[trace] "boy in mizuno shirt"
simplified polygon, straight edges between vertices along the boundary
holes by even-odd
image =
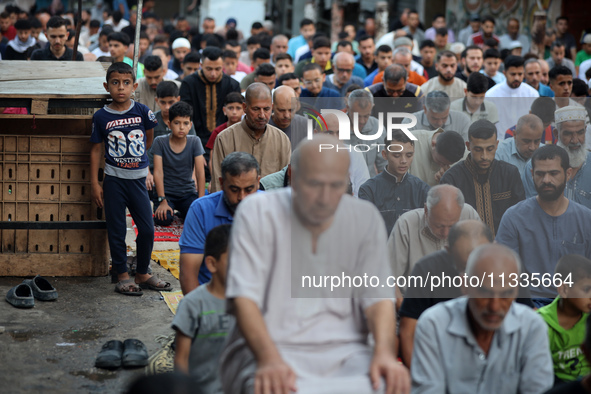
[[[147,150],[152,143],[153,129],[157,123],[154,115],[148,107],[130,99],[137,85],[132,67],[119,61],[111,65],[107,71],[107,82],[103,85],[112,97],[113,102],[96,112],[93,117],[93,128],[90,140],[93,144],[91,151],[91,178],[92,198],[99,208],[105,207],[105,217],[113,267],[119,278],[115,291],[127,295],[143,295],[140,287],[163,291],[172,289],[171,284],[163,281],[147,273],[154,241],[154,231],[151,206],[145,184],[148,168]],[[127,271],[127,254],[125,239],[127,229],[126,220],[127,207],[138,228],[137,245],[137,271],[134,284]],[[98,174],[101,151],[103,142],[105,147],[105,163],[103,187],[99,185]]]

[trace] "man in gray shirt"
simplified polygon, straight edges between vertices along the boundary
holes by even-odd
[[[467,296],[441,303],[425,311],[418,320],[415,335],[411,372],[413,393],[542,393],[552,387],[554,376],[546,324],[541,316],[526,306],[514,303],[519,288],[508,286],[507,282],[501,283],[500,276],[520,275],[521,265],[518,255],[506,247],[498,244],[487,244],[476,248],[470,255],[466,268],[466,277],[487,277],[480,286],[466,286]]]
[[[451,102],[449,97],[444,91],[432,91],[427,94],[423,108],[424,109],[413,114],[417,120],[416,125],[408,129],[409,131],[418,130],[436,130],[440,127],[446,131],[450,130],[455,131],[463,137],[466,143],[468,140],[468,129],[470,125],[470,118],[464,113],[450,109]],[[411,119],[407,117],[402,123],[410,123]]]
[[[384,128],[382,134],[376,139],[370,142],[361,139],[353,132],[355,129],[360,130],[360,134],[367,135],[375,135],[379,127],[379,120],[371,115],[374,105],[374,97],[368,90],[359,89],[351,92],[347,100],[347,114],[350,121],[351,139],[342,141],[349,145],[368,144],[385,144],[386,133]],[[373,148],[368,150],[363,149],[362,152],[367,165],[370,177],[373,177],[382,172],[388,162],[381,156],[381,149]],[[357,125],[355,125],[355,118],[354,114],[357,114]]]
[[[301,140],[306,139],[307,131],[307,118],[301,115],[296,114],[297,96],[293,88],[283,85],[273,90],[273,110],[269,124],[276,127],[284,132],[290,138],[292,153]]]

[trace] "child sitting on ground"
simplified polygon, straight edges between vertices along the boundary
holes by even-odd
[[[225,285],[227,266],[228,247],[231,225],[225,224],[214,228],[207,234],[204,252],[204,262],[212,274],[211,281],[201,285],[185,296],[181,301],[173,321],[172,326],[176,333],[175,369],[193,377],[196,383],[195,388],[195,393],[223,393],[217,370],[218,360],[223,348],[227,335],[233,330],[235,323],[234,317],[226,313],[225,300]]]
[[[156,94],[156,100],[160,110],[154,113],[158,124],[154,129],[154,139],[162,135],[168,135],[171,131],[168,126],[169,118],[169,110],[171,106],[180,100],[179,88],[177,84],[171,81],[162,81],[157,85]],[[154,186],[153,171],[154,165],[152,147],[148,151],[149,166],[150,172],[146,179],[146,184],[147,188],[151,193],[151,195],[155,194]],[[193,124],[188,134],[191,135],[196,135],[196,134]]]
[[[106,224],[113,269],[117,273],[119,281],[114,291],[127,295],[142,295],[141,287],[161,291],[168,291],[172,289],[171,284],[148,274],[148,270],[154,241],[154,230],[150,200],[145,185],[145,179],[148,173],[148,161],[146,152],[152,143],[153,129],[156,125],[156,117],[147,106],[133,101],[131,97],[137,85],[132,67],[121,62],[111,64],[108,70],[104,87],[112,97],[113,102],[96,112],[93,117],[93,126],[90,141],[92,145],[90,155],[91,189],[92,200],[100,208],[104,207]],[[127,272],[127,248],[125,240],[127,229],[126,209],[128,209],[137,226],[138,234],[136,241],[137,247],[137,269],[134,283]],[[105,159],[104,178],[102,188],[98,179],[100,159],[104,143]]]
[[[184,218],[194,200],[205,194],[204,150],[200,139],[194,135],[188,135],[193,126],[191,121],[193,114],[192,108],[187,102],[177,102],[169,108],[168,124],[171,130],[170,134],[157,137],[154,141],[152,152],[154,161],[154,180],[158,197],[154,204],[154,221],[156,225],[168,226],[172,223],[175,208],[179,213],[178,217]],[[192,177],[194,171],[196,177],[197,185]]]
[[[553,358],[555,377],[555,387],[557,383],[578,380],[590,373],[591,369],[581,349],[585,336],[585,330],[588,314],[591,310],[591,260],[579,255],[571,254],[562,257],[556,267],[556,273],[561,275],[563,284],[557,288],[558,296],[552,303],[537,310],[548,325],[550,349]],[[570,281],[574,282],[570,284],[564,283]]]

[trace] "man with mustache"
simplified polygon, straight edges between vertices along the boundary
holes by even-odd
[[[494,235],[506,210],[525,198],[525,194],[518,169],[514,165],[494,159],[498,144],[495,125],[487,120],[481,119],[471,124],[468,132],[469,140],[466,145],[470,153],[467,158],[449,169],[441,178],[441,182],[453,185],[459,188],[464,195],[466,202],[475,208],[483,221],[491,230]]]
[[[556,264],[563,255],[575,253],[586,257],[591,257],[591,210],[584,206],[566,197],[564,192],[573,172],[569,159],[569,154],[562,148],[556,145],[546,145],[536,150],[531,160],[530,172],[538,196],[528,198],[507,210],[500,223],[496,238],[496,242],[507,246],[519,254],[524,264],[524,272],[529,273],[529,279],[535,275],[541,277],[554,274]],[[537,283],[533,280],[529,282],[534,305],[539,308],[552,302],[557,295],[556,288],[551,284]],[[565,115],[556,113],[560,120]]]
[[[498,135],[498,139],[503,140],[507,129],[514,125],[515,120],[529,112],[533,99],[539,97],[538,91],[526,83],[522,83],[524,79],[524,61],[523,57],[510,55],[506,58],[504,63],[505,69],[506,83],[497,84],[486,92],[485,98],[493,98],[492,100],[498,108],[499,116],[499,121],[496,125]]]
[[[465,82],[455,76],[457,69],[457,59],[454,53],[448,50],[443,50],[437,56],[436,69],[439,77],[430,79],[420,87],[424,94],[428,94],[432,91],[444,91],[452,99],[465,97],[465,90],[467,86]]]
[[[209,194],[196,200],[192,203],[185,219],[183,231],[179,241],[180,253],[180,274],[179,278],[182,291],[185,296],[200,285],[211,280],[211,272],[203,262],[204,258],[205,241],[208,233],[216,226],[233,223],[235,211],[244,198],[258,191],[260,178],[260,168],[256,159],[250,154],[243,152],[235,152],[228,154],[221,165],[221,174],[220,179],[221,191]]]
[[[291,155],[291,144],[288,136],[278,128],[268,124],[271,117],[273,107],[271,90],[264,83],[256,82],[248,87],[245,93],[245,101],[243,105],[245,116],[241,121],[227,128],[216,138],[212,155],[211,181],[209,192],[221,191],[221,185],[219,179],[221,175],[221,164],[225,157],[234,151],[250,152],[257,160],[260,166],[260,173],[261,177],[277,172],[289,164]]]
[[[31,56],[31,60],[53,60],[68,61],[72,60],[73,54],[73,50],[66,47],[65,43],[68,38],[68,32],[65,19],[59,16],[52,16],[47,22],[47,30],[46,35],[50,44],[42,49],[38,49],[33,52]],[[83,57],[81,53],[77,51],[76,60],[79,61],[84,61]]]
[[[587,162],[591,160],[591,154],[586,149],[586,141],[587,113],[584,107],[576,106],[566,106],[555,111],[555,119],[557,138],[556,144],[567,152],[572,173],[566,183],[565,190],[565,196],[569,199],[585,206],[591,209],[591,164],[587,166]],[[529,175],[532,167],[531,162],[527,165],[522,177],[523,184],[526,192],[526,197],[532,197],[539,193],[535,187],[534,182]]]
[[[491,274],[494,280],[486,281],[480,286],[465,286],[464,292],[467,296],[440,303],[426,310],[419,318],[416,327],[411,371],[412,393],[431,393],[435,392],[458,393],[542,393],[553,386],[553,368],[546,325],[541,317],[528,307],[514,302],[519,289],[500,282],[500,275],[518,275],[523,271],[518,256],[504,245],[488,244],[477,247],[469,256],[466,268],[467,277],[480,277]]]

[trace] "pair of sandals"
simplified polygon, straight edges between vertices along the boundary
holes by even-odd
[[[115,292],[126,295],[133,296],[142,296],[143,294],[142,289],[148,289],[158,291],[172,291],[172,284],[168,282],[162,280],[153,275],[147,280],[141,283],[135,283],[134,279],[130,279],[118,282],[115,288]]]

